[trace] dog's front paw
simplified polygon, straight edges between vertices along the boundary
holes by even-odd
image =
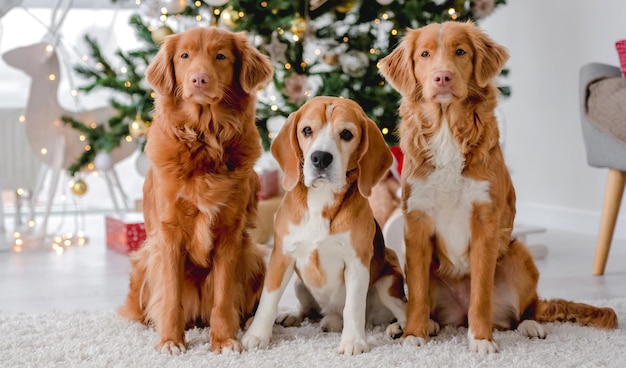
[[[341,315],[332,313],[324,316],[320,322],[320,328],[325,332],[338,332],[342,331],[343,327],[343,319]]]
[[[300,312],[294,313],[287,312],[285,313],[280,313],[276,319],[276,323],[277,323],[285,327],[299,327],[304,319],[304,315]]]
[[[352,355],[356,355],[370,351],[370,347],[368,343],[363,339],[360,338],[356,339],[342,339],[341,343],[338,349],[339,354]]]
[[[492,340],[482,339],[475,339],[471,331],[468,333],[469,347],[470,351],[479,353],[488,354],[495,353],[499,352],[499,348],[496,342]]]
[[[415,336],[413,335],[405,335],[400,340],[403,346],[422,346],[426,344],[427,340],[427,338]]]
[[[435,321],[431,319],[430,318],[428,323],[429,329],[429,336],[436,336],[440,331],[440,325]]]
[[[253,334],[248,331],[244,335],[241,340],[242,344],[247,350],[258,349],[266,349],[269,345],[270,337],[261,337]]]
[[[211,350],[212,352],[217,354],[224,353],[224,354],[229,353],[238,353],[242,352],[243,348],[241,343],[234,339],[227,339],[220,341],[212,341],[212,345]]]
[[[156,348],[160,353],[165,354],[174,355],[178,355],[186,352],[186,347],[183,341],[176,342],[172,340],[168,340],[166,341],[162,341],[157,344]]]
[[[387,336],[388,336],[393,339],[397,339],[401,337],[403,333],[404,327],[404,323],[396,322],[394,322],[387,327],[385,332]]]
[[[523,335],[532,338],[537,338],[544,339],[547,334],[543,326],[536,321],[532,320],[523,320],[518,326],[516,330]]]

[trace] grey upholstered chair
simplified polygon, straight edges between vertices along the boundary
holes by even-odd
[[[587,114],[587,102],[588,92],[587,87],[590,82],[605,77],[622,77],[621,68],[599,63],[591,63],[583,66],[580,70],[580,112],[584,142],[585,142],[588,164],[593,167],[609,169],[601,218],[592,273],[596,275],[603,275],[611,244],[618,214],[626,181],[626,143],[608,133],[600,129],[589,120]],[[624,124],[626,124],[626,116],[624,116]]]

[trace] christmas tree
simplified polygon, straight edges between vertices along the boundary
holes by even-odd
[[[96,88],[107,88],[117,92],[117,97],[110,102],[119,113],[101,126],[91,127],[70,119],[64,120],[84,134],[91,148],[70,169],[72,175],[93,160],[99,150],[111,151],[124,139],[143,141],[151,119],[154,93],[143,79],[143,72],[167,35],[196,26],[217,26],[247,32],[254,45],[272,59],[275,69],[274,83],[258,94],[257,124],[266,150],[272,140],[267,123],[275,119],[280,121],[296,110],[310,97],[317,95],[341,96],[355,100],[378,125],[389,144],[396,144],[397,105],[400,97],[378,73],[378,61],[390,53],[399,42],[408,28],[416,28],[432,22],[478,20],[488,15],[506,0],[380,0],[364,2],[356,0],[309,0],[305,1],[275,0],[248,1],[242,0],[198,0],[188,3],[184,0],[160,0],[141,4],[143,15],[133,15],[129,21],[136,29],[137,36],[147,44],[144,49],[117,53],[122,65],[116,68],[101,54],[98,45],[87,36],[95,64],[93,68],[80,67],[75,70],[92,82],[80,89],[86,93]],[[501,87],[502,94],[509,95],[508,87]]]

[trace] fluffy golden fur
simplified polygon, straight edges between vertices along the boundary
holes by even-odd
[[[404,333],[406,343],[420,345],[429,338],[429,317],[442,324],[467,325],[471,351],[498,352],[492,333],[492,328],[509,329],[516,328],[529,337],[545,337],[543,327],[534,321],[568,321],[604,328],[615,328],[618,321],[613,310],[560,300],[539,300],[536,290],[539,274],[526,246],[511,236],[515,213],[515,192],[498,142],[499,134],[494,112],[497,102],[497,90],[493,81],[509,57],[506,49],[495,43],[472,23],[446,22],[408,31],[402,42],[391,54],[382,60],[380,72],[402,96],[399,110],[402,120],[399,129],[401,147],[405,155],[402,173],[403,209],[405,220],[406,265],[408,290],[407,323]]]
[[[185,350],[184,331],[187,325],[210,325],[212,352],[242,349],[236,337],[240,327],[254,312],[260,296],[265,271],[264,252],[250,237],[247,229],[254,225],[257,205],[258,177],[252,167],[262,152],[255,122],[255,94],[258,86],[270,80],[273,70],[269,60],[247,43],[246,35],[212,28],[196,28],[167,38],[146,71],[146,77],[157,93],[154,118],[145,151],[152,163],[144,182],[144,215],[148,239],[139,251],[133,254],[129,294],[119,313],[126,317],[154,325],[159,337],[157,349],[174,354]]]

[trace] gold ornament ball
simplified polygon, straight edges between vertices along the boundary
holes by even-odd
[[[78,179],[72,183],[71,188],[72,191],[75,195],[80,196],[84,195],[87,191],[88,188],[86,183],[81,179]]]
[[[305,33],[307,29],[307,23],[306,19],[300,16],[296,16],[290,23],[290,32],[299,38],[302,38]]]
[[[339,55],[335,52],[330,52],[326,51],[322,56],[323,61],[327,64],[331,66],[334,66],[339,64]]]
[[[149,129],[149,125],[138,116],[136,119],[129,124],[129,133],[132,137],[137,139],[138,138],[144,137],[147,133]]]
[[[231,7],[228,7],[221,12],[220,19],[221,23],[225,26],[231,30],[235,28],[237,24],[240,19],[239,12]]]
[[[341,13],[346,13],[352,9],[355,5],[356,4],[356,0],[344,0],[343,2],[335,7],[336,11],[340,12]]]
[[[164,25],[152,31],[151,36],[152,40],[157,44],[162,44],[167,36],[174,34],[174,31],[169,27],[165,25]]]

